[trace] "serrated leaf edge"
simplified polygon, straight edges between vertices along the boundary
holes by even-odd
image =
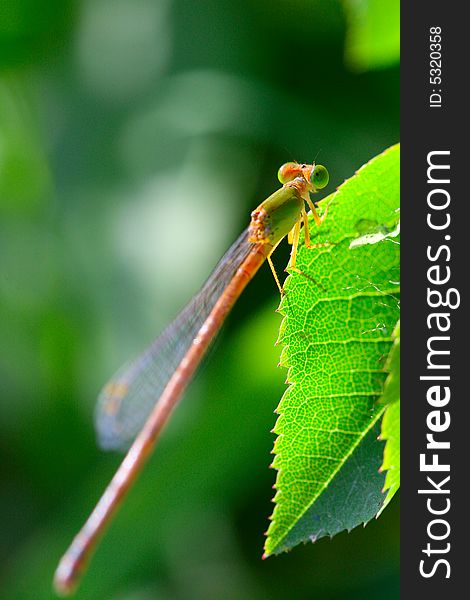
[[[386,477],[383,492],[387,492],[387,494],[383,504],[376,516],[377,519],[389,503],[400,487],[400,483],[388,483],[390,479]],[[391,337],[394,337],[394,343],[391,348],[386,363],[386,368],[391,366],[392,357],[392,353],[396,351],[397,347],[400,343],[400,320],[398,320]],[[384,455],[384,459],[382,464],[381,471],[388,473],[397,468],[397,465],[393,464],[386,466],[387,460],[387,453],[389,441],[389,438],[384,435],[382,430],[380,439],[385,441]],[[390,407],[394,406],[398,403],[400,403],[400,398],[399,398],[391,403],[384,404],[384,419]],[[390,371],[387,379],[384,384],[384,393],[387,387],[387,383],[391,378],[396,376],[395,372]],[[378,402],[380,403],[380,398]]]
[[[277,427],[280,420],[284,415],[278,409],[290,388],[298,383],[290,380],[290,374],[292,367],[286,365],[285,357],[288,355],[289,344],[283,344],[281,355],[285,358],[280,361],[280,366],[287,368],[286,388],[275,413],[279,415],[272,432],[277,435],[271,454],[276,455],[270,466],[272,468],[276,468],[277,472],[276,480],[273,486],[276,492],[271,501],[276,505],[272,514],[269,518],[270,524],[265,534],[267,538],[263,558],[266,558],[276,553],[274,548],[268,552],[267,543],[269,540],[270,530],[274,527],[276,520],[276,515],[279,505],[279,500],[282,494],[282,490],[278,488],[278,483],[282,472],[282,468],[277,468],[274,463],[277,456],[276,449],[276,443],[279,438],[284,437],[282,433],[277,434]],[[295,522],[287,531],[288,533],[293,528],[309,509],[328,486],[367,434],[384,414],[385,406],[380,410],[378,410],[375,416],[367,427],[358,438],[357,442],[352,445],[349,451],[338,465],[324,485],[311,500],[303,511],[299,515]],[[280,331],[285,331],[286,327],[286,323],[289,315],[284,312],[284,307],[279,307],[279,312],[284,316],[280,327]],[[282,343],[282,335],[280,335],[277,343]],[[363,521],[364,526],[368,523]],[[286,279],[290,279],[291,275]]]

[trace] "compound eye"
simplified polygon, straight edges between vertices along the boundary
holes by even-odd
[[[311,184],[313,185],[315,189],[323,189],[328,185],[329,181],[329,174],[327,169],[322,165],[316,165],[313,170],[310,179]]]
[[[284,164],[279,168],[278,173],[278,178],[279,182],[283,185],[292,180],[299,175],[301,171],[298,163],[293,162],[289,162]]]

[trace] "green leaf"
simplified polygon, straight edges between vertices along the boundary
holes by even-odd
[[[288,387],[277,409],[279,417],[274,430],[278,437],[275,443],[273,466],[278,469],[274,512],[267,536],[265,551],[266,555],[283,551],[302,541],[314,540],[366,522],[376,515],[384,501],[385,474],[378,471],[383,459],[383,443],[377,440],[380,419],[385,408],[378,404],[386,377],[386,359],[393,342],[392,333],[398,319],[399,269],[399,145],[389,149],[363,167],[334,193],[319,204],[320,209],[329,213],[320,228],[311,224],[312,249],[300,244],[296,271],[287,278],[280,310],[284,316],[278,342],[283,345],[281,364],[288,368]]]
[[[380,438],[386,441],[384,453],[384,458],[381,470],[386,472],[384,491],[387,491],[387,495],[379,515],[389,503],[400,486],[400,325],[399,321],[393,334],[394,342],[387,361],[386,370],[390,372],[384,386],[384,393],[379,403],[388,404],[382,422],[382,430]]]
[[[366,70],[386,67],[398,63],[400,58],[400,5],[399,0],[345,0],[345,7],[348,18],[348,28],[346,40],[346,58],[352,67],[358,70]]]

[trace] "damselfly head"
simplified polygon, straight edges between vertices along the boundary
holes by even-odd
[[[309,164],[300,164],[296,162],[288,162],[281,166],[278,172],[278,178],[280,183],[284,185],[300,177],[313,188],[309,190],[314,192],[325,187],[329,181],[329,175],[327,170],[323,165]]]

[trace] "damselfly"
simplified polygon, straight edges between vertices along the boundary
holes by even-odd
[[[306,205],[310,208],[314,220],[319,226],[322,220],[310,195],[328,185],[329,177],[327,169],[323,165],[286,163],[279,169],[278,177],[282,187],[266,199],[252,212],[250,225],[226,252],[205,284],[176,318],[146,351],[119,371],[103,389],[99,397],[96,416],[96,426],[101,446],[106,449],[129,449],[123,461],[96,506],[58,565],[54,581],[57,592],[64,595],[73,591],[106,525],[122,502],[156,443],[157,439],[210,344],[239,296],[263,263],[267,259],[282,294],[282,289],[271,259],[271,254],[286,235],[292,246],[289,267],[295,269],[298,246],[302,224],[307,248],[311,246]]]

